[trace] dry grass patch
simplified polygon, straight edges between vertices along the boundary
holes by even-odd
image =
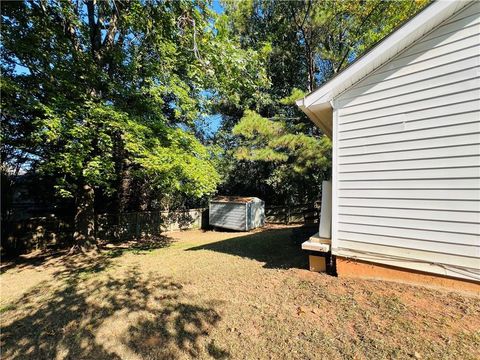
[[[480,300],[474,297],[406,285],[375,281],[346,280],[306,271],[306,257],[299,249],[298,243],[307,238],[312,230],[298,227],[277,227],[251,233],[189,231],[169,234],[158,243],[143,244],[133,243],[106,246],[100,253],[87,256],[68,256],[64,254],[32,254],[16,262],[2,264],[1,335],[2,359],[151,359],[212,358],[253,359],[285,358],[289,359],[338,358],[366,359],[375,358],[476,359],[480,357]]]

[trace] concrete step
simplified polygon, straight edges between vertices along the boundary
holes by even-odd
[[[315,234],[309,238],[309,241],[314,243],[327,244],[331,245],[331,239],[329,238],[324,238],[319,236],[319,233],[317,233]]]
[[[302,250],[314,251],[318,252],[329,253],[331,249],[331,245],[329,244],[316,242],[309,240],[303,243],[302,244]]]

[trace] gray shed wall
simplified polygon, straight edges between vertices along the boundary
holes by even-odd
[[[221,203],[211,202],[209,208],[209,221],[210,225],[236,230],[246,230],[246,203]]]
[[[255,228],[264,226],[265,220],[264,202],[258,199],[248,203],[218,202],[212,201],[209,206],[209,221],[210,225],[234,230],[247,231]]]
[[[256,201],[258,202],[253,202],[249,204],[251,208],[250,217],[249,215],[250,224],[249,229],[251,229],[264,226],[265,220],[265,213],[264,202],[262,201]]]

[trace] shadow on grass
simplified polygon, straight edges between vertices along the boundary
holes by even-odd
[[[216,358],[227,358],[230,354],[207,340],[210,332],[221,319],[214,303],[197,303],[184,294],[182,284],[168,277],[142,273],[135,268],[124,270],[115,268],[111,271],[103,271],[112,266],[113,257],[111,252],[89,256],[80,254],[61,257],[61,265],[53,274],[53,279],[42,283],[29,291],[2,311],[0,342],[3,359],[145,359],[173,359],[187,357],[196,357],[207,354]],[[123,249],[146,249],[141,245]],[[152,243],[145,248],[152,249]]]
[[[60,265],[70,266],[77,257],[69,255],[69,249],[62,249],[58,250],[48,250],[6,258],[2,256],[2,263],[0,266],[0,275],[9,271],[19,271],[24,269],[56,267]],[[111,243],[100,241],[98,245],[99,255],[103,255],[108,258],[114,258],[122,255],[127,252],[129,252],[140,255],[147,253],[156,249],[164,248],[170,246],[173,241],[171,237],[163,236],[149,237],[151,238]],[[81,260],[85,262],[86,257]]]
[[[0,266],[0,274],[6,273],[7,271],[14,270],[20,270],[26,268],[33,268],[41,266],[52,260],[60,257],[65,255],[66,251],[45,251],[36,255],[32,256],[31,254],[8,257],[2,256],[2,263]]]
[[[242,236],[228,239],[195,247],[188,249],[190,251],[206,250],[224,253],[234,255],[259,261],[265,263],[264,268],[306,268],[308,265],[308,260],[306,255],[301,249],[300,244],[318,231],[316,226],[304,226],[298,227],[272,229],[267,229]]]
[[[145,254],[151,251],[158,249],[167,247],[171,245],[173,241],[172,237],[165,236],[157,236],[154,238],[142,239],[138,240],[126,241],[118,243],[110,243],[102,246],[102,250],[106,250],[106,255],[113,258],[120,256],[128,252],[133,253],[138,255]]]

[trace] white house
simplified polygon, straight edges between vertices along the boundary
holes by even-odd
[[[320,234],[303,245],[304,249],[330,253],[336,256],[338,276],[359,274],[369,277],[396,277],[430,282],[434,280],[449,286],[458,283],[479,289],[480,279],[480,1],[436,1],[430,5],[317,90],[296,103],[324,133],[333,139],[333,164],[330,205],[327,184],[324,194]]]

